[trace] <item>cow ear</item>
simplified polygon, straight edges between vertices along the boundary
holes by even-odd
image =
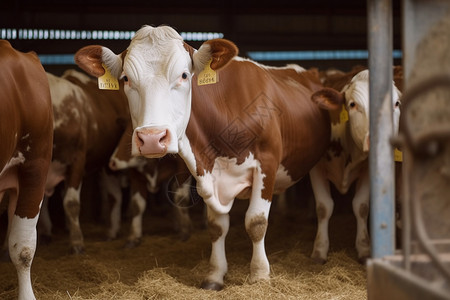
[[[122,59],[121,55],[117,55],[107,48],[102,46],[97,45],[93,45],[84,47],[77,51],[74,57],[75,63],[82,69],[89,74],[93,76],[98,77],[104,75],[105,71],[102,65],[104,63],[109,69],[112,75],[117,78],[121,75],[122,71]]]
[[[311,99],[318,104],[320,108],[327,110],[336,110],[341,109],[344,102],[345,101],[344,94],[337,91],[337,90],[330,88],[323,88],[323,89],[316,92],[311,96]]]
[[[217,70],[224,67],[226,65],[238,54],[238,49],[236,45],[232,42],[228,40],[224,39],[214,39],[206,41],[193,55],[194,70],[196,74],[200,73],[204,68],[210,59],[211,62],[210,66],[212,70]]]

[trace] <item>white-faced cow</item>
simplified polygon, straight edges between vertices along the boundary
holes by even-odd
[[[0,142],[0,202],[7,191],[9,195],[8,216],[8,235],[9,255],[17,270],[19,286],[18,293],[18,299],[35,299],[31,282],[30,270],[36,247],[36,226],[44,193],[45,183],[52,152],[53,128],[53,118],[50,94],[49,88],[45,72],[35,53],[21,53],[12,48],[9,42],[0,39]]]
[[[132,219],[127,243],[127,247],[133,247],[140,244],[142,236],[142,221],[149,193],[156,194],[162,189],[167,193],[166,195],[173,206],[176,226],[180,234],[180,240],[186,240],[190,237],[192,225],[189,215],[188,206],[192,204],[190,200],[192,178],[183,160],[177,155],[169,155],[159,159],[131,156],[131,138],[133,130],[130,121],[129,125],[125,131],[116,149],[110,159],[109,168],[114,171],[126,170],[130,185],[130,193],[131,197],[130,210]],[[120,214],[116,213],[115,224],[111,227],[115,229],[110,232],[110,238],[115,238],[120,227]]]
[[[253,244],[253,253],[250,266],[250,282],[269,279],[269,265],[264,244],[270,206],[273,193],[283,191],[308,173],[321,157],[329,144],[330,132],[329,116],[311,100],[311,94],[322,87],[317,72],[309,72],[297,66],[282,68],[265,67],[249,60],[235,57],[238,51],[237,47],[229,40],[219,39],[207,41],[197,50],[186,44],[178,33],[168,26],[153,27],[144,25],[135,35],[126,51],[117,55],[107,48],[99,46],[88,46],[78,51],[75,58],[78,65],[92,75],[99,76],[103,74],[102,62],[106,65],[115,76],[124,78],[134,129],[132,140],[132,154],[153,158],[173,153],[179,153],[197,182],[197,191],[207,205],[208,223],[212,241],[212,251],[210,259],[210,271],[202,284],[205,289],[221,289],[228,266],[225,253],[225,240],[229,227],[229,212],[236,198],[250,200],[245,219],[245,227]]]
[[[80,205],[80,193],[84,176],[90,172],[99,171],[103,167],[108,167],[109,158],[113,152],[129,120],[129,114],[126,96],[122,92],[103,90],[99,90],[97,80],[74,70],[67,70],[61,78],[47,73],[52,98],[54,114],[54,145],[52,161],[48,177],[46,189],[47,195],[51,195],[56,185],[61,181],[65,181],[65,189],[63,204],[70,231],[71,250],[77,254],[83,252],[84,243],[79,221]],[[110,193],[110,197],[121,197],[119,184],[104,186],[117,188]],[[122,199],[115,199],[114,203]]]
[[[355,244],[359,260],[363,263],[370,255],[370,240],[367,227],[367,221],[369,213],[369,193],[370,185],[368,164],[369,144],[369,70],[353,71],[346,74],[337,74],[323,82],[327,87],[313,94],[312,98],[321,106],[330,110],[331,126],[331,142],[328,150],[321,160],[310,172],[311,181],[316,201],[316,209],[318,221],[318,227],[311,258],[320,263],[326,263],[329,246],[328,226],[334,205],[330,190],[330,181],[341,194],[346,194],[353,183],[356,181],[355,194],[352,200],[353,211],[357,221],[356,240]],[[395,133],[398,133],[398,124],[400,113],[399,91],[393,83],[393,93],[392,104]]]

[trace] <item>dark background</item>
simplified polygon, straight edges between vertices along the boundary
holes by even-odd
[[[0,28],[55,29],[84,30],[104,30],[137,31],[143,24],[154,25],[168,24],[181,32],[222,32],[226,38],[235,42],[239,48],[241,56],[248,57],[247,51],[342,50],[367,50],[367,3],[363,0],[315,0],[293,1],[284,0],[260,1],[237,0],[219,1],[181,1],[177,0],[161,1],[73,0],[69,1],[45,0],[21,0],[10,2],[5,1],[0,4]],[[9,40],[20,51],[35,51],[39,54],[72,54],[85,45],[100,44],[107,46],[117,53],[123,51],[130,42],[126,40]],[[304,67],[335,68],[346,70],[357,64],[367,65],[367,59],[361,60],[266,61],[262,62],[271,65],[284,65],[288,63],[296,63]],[[394,36],[394,49],[401,49],[400,0],[393,0]],[[46,70],[57,74],[75,65],[46,65]],[[198,49],[200,42],[188,42]],[[394,61],[397,65],[402,62]]]

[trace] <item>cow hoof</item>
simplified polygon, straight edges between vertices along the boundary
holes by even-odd
[[[315,257],[313,256],[311,257],[314,263],[315,262],[317,264],[324,265],[327,261],[327,260],[320,257]]]
[[[134,239],[136,240],[131,240],[127,241],[124,247],[124,248],[129,249],[135,248],[139,246],[141,243],[141,239]]]
[[[252,284],[264,282],[268,282],[270,281],[270,277],[267,275],[265,276],[250,276],[249,280],[248,281],[249,284]]]
[[[217,283],[216,282],[204,281],[201,285],[201,289],[210,290],[212,290],[219,291],[223,289],[223,284]]]
[[[81,255],[85,253],[84,246],[78,245],[80,246],[72,246],[71,250],[71,254],[76,255]]]

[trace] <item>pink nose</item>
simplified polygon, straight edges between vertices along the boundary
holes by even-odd
[[[136,144],[139,151],[141,155],[146,156],[162,156],[166,153],[167,149],[167,145],[169,142],[169,138],[168,133],[166,129],[162,130],[158,129],[147,129],[143,128],[136,132]]]

